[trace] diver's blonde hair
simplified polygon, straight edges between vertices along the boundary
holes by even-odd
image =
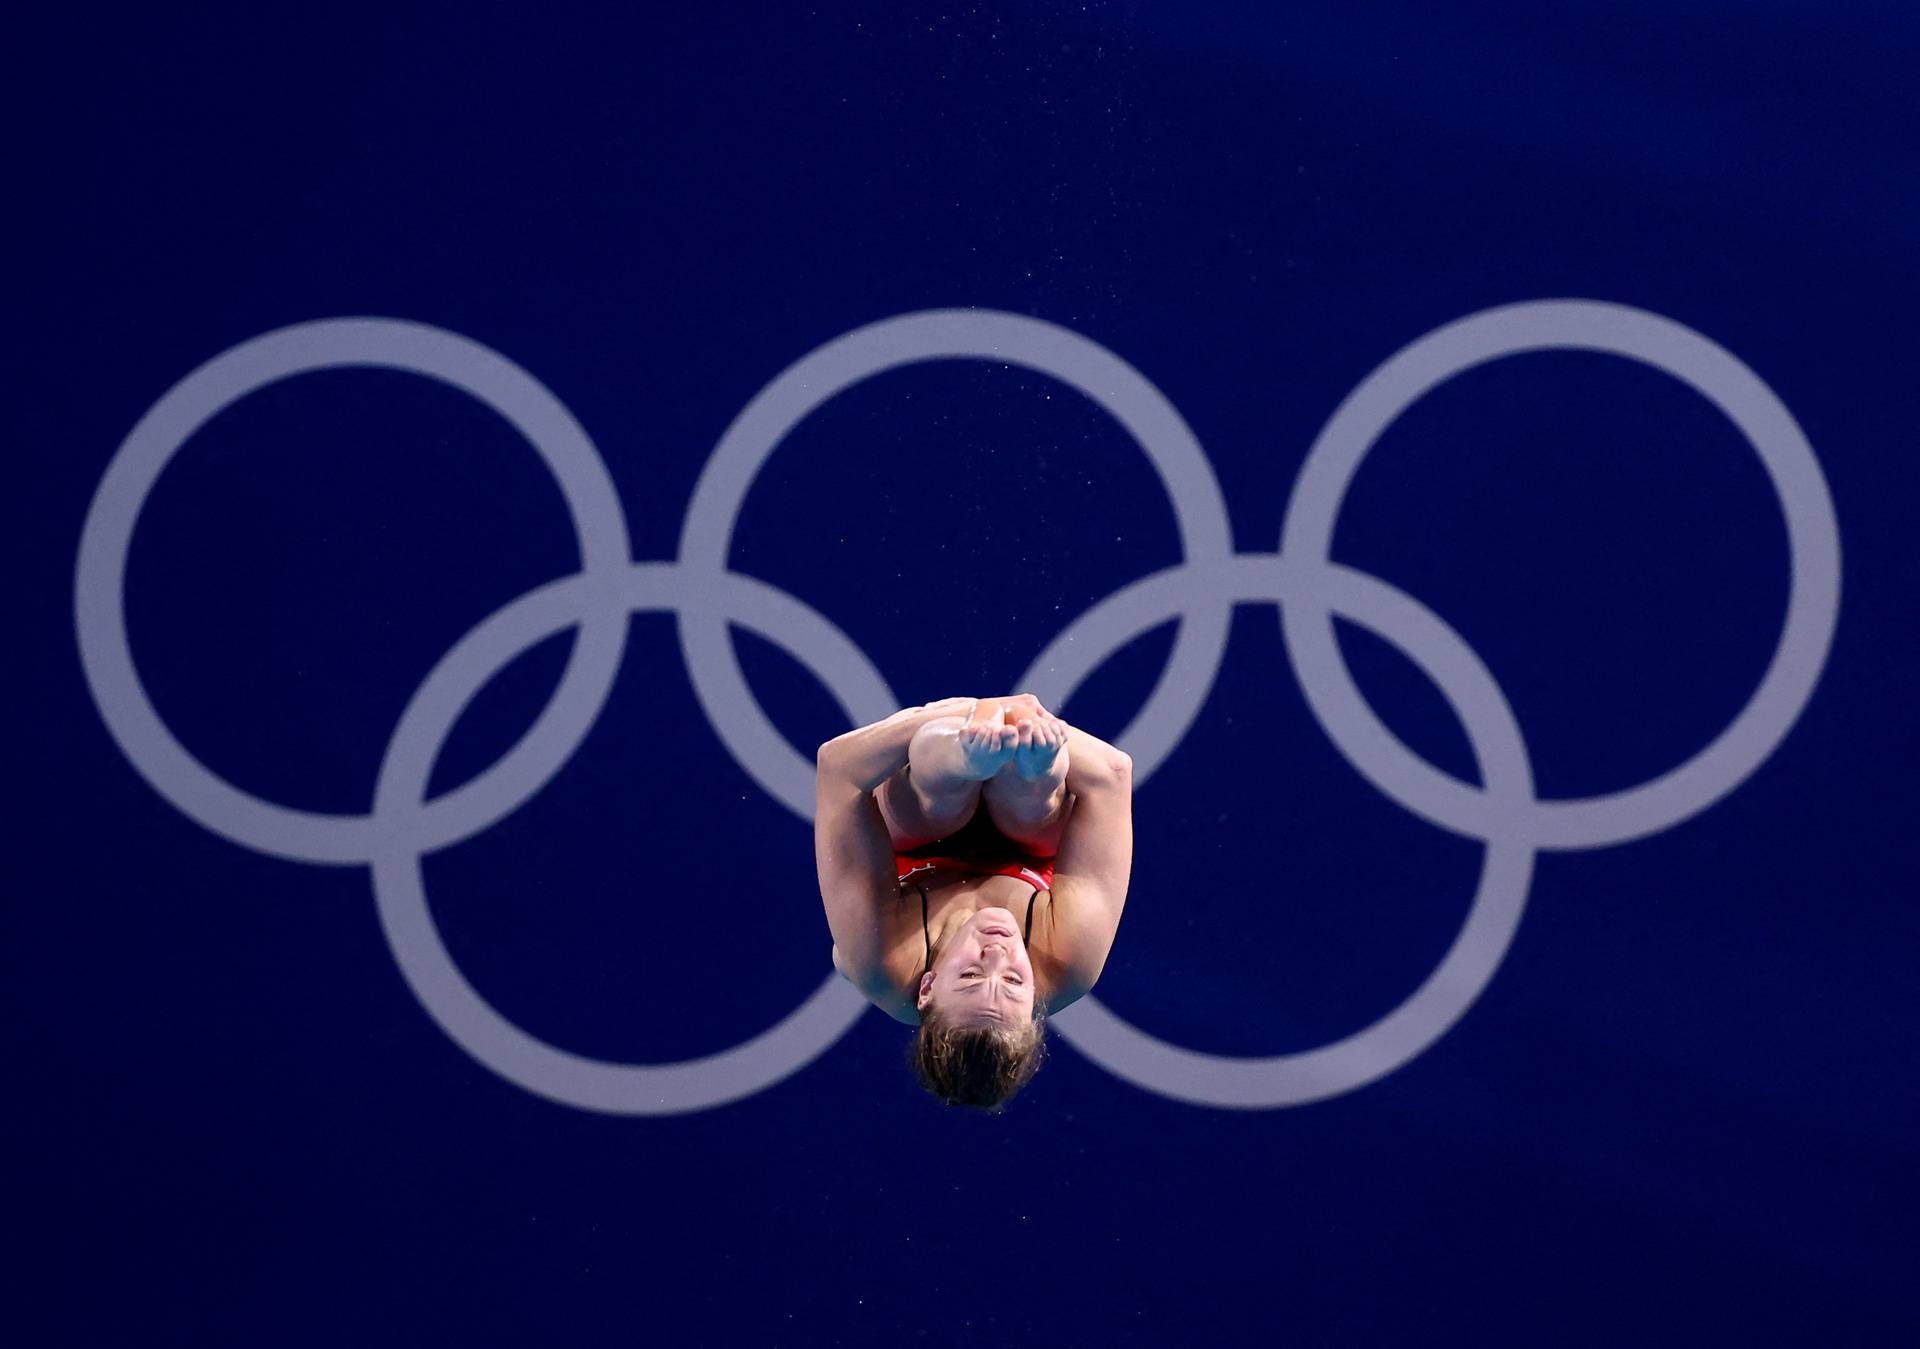
[[[921,1085],[942,1102],[997,1113],[1035,1076],[1045,1059],[1045,1012],[1037,1008],[1034,1020],[1019,1029],[956,1025],[946,1020],[931,1004],[923,1010],[920,1025],[910,1045],[909,1061]]]

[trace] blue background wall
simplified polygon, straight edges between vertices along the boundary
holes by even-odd
[[[1896,5],[1391,6],[1294,12],[1259,4],[398,9],[282,20],[255,10],[40,16],[16,38],[9,517],[16,701],[1,993],[14,1310],[28,1343],[910,1343],[1911,1342],[1916,1249],[1914,540],[1920,22]],[[1064,324],[1120,354],[1180,408],[1222,483],[1239,549],[1270,551],[1306,447],[1357,381],[1407,341],[1485,307],[1569,295],[1664,313],[1723,344],[1767,381],[1807,431],[1836,500],[1845,570],[1840,626],[1816,692],[1780,748],[1727,800],[1650,839],[1540,856],[1523,924],[1488,990],[1437,1044],[1376,1084],[1302,1108],[1233,1112],[1178,1103],[1119,1081],[1056,1038],[1053,1062],[1004,1119],[944,1111],[909,1084],[901,1028],[873,1012],[816,1061],[736,1105],[656,1119],[575,1111],[512,1086],[443,1036],[394,969],[363,867],[291,863],[219,839],[162,800],[113,744],[83,680],[72,615],[79,529],[114,449],[160,395],[205,359],[270,328],[331,315],[393,315],[453,329],[521,363],[561,399],[601,447],[641,559],[672,557],[695,479],[731,418],[789,362],[864,322],[935,306],[993,307]],[[1332,555],[1411,592],[1464,636],[1512,701],[1543,797],[1609,793],[1662,774],[1717,736],[1753,690],[1779,636],[1789,569],[1780,505],[1732,423],[1669,376],[1615,357],[1553,351],[1493,362],[1450,381],[1397,420],[1358,474]],[[557,488],[515,431],[465,395],[414,375],[361,369],[289,378],[222,412],[168,467],[139,519],[124,592],[134,657],[164,721],[209,768],[267,800],[360,813],[404,704],[449,646],[498,607],[580,564]],[[714,1053],[760,1032],[811,993],[828,967],[808,829],[731,759],[695,701],[668,614],[636,617],[611,702],[572,761],[517,813],[426,863],[434,915],[460,968],[504,1015],[574,1053],[646,1063]],[[938,361],[875,376],[788,435],[747,497],[730,563],[809,603],[857,643],[904,701],[1009,690],[1062,623],[1179,555],[1170,507],[1147,460],[1110,417],[1051,378],[993,362]],[[1133,898],[1099,997],[1169,1042],[1235,1056],[1309,1049],[1365,1026],[1426,977],[1464,919],[1484,849],[1402,811],[1354,773],[1308,711],[1269,606],[1246,605],[1192,732],[1137,794]],[[1441,768],[1472,778],[1468,741],[1441,696],[1386,641],[1343,624],[1342,645],[1381,717]],[[479,772],[534,718],[567,657],[564,635],[512,665],[458,725],[434,789]],[[786,653],[741,634],[754,692],[798,752],[847,727],[835,700]],[[1120,734],[1165,667],[1171,624],[1128,646],[1059,710],[1100,735]]]

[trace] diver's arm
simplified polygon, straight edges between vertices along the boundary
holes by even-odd
[[[1053,864],[1053,951],[1064,971],[1053,997],[1056,1006],[1064,1006],[1093,988],[1104,968],[1127,900],[1133,855],[1132,766],[1130,756],[1077,730],[1070,739],[1068,787],[1073,796],[1071,813]]]
[[[885,991],[883,916],[896,891],[897,877],[890,835],[873,793],[862,789],[830,760],[823,745],[818,760],[814,822],[818,883],[833,941],[833,964],[857,987],[876,1001]]]
[[[1081,786],[1091,782],[1097,785],[1110,781],[1114,767],[1123,766],[1131,775],[1131,757],[1115,747],[1069,724],[1067,750],[1068,758],[1067,791],[1077,794]]]
[[[909,748],[916,732],[927,723],[941,717],[959,717],[963,721],[971,716],[977,699],[958,697],[906,708],[878,722],[845,733],[819,746],[816,763],[821,776],[831,775],[869,794],[908,763]]]

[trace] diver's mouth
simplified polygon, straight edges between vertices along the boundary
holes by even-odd
[[[997,924],[984,926],[979,930],[985,935],[991,935],[1011,939],[1015,935],[1011,928]]]

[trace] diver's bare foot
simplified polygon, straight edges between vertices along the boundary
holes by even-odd
[[[1068,767],[1068,741],[1071,727],[1039,706],[1036,701],[1022,716],[1009,709],[1008,716],[1015,723],[1016,741],[1006,769],[982,787],[982,799],[998,829],[1032,856],[1055,856],[1064,831],[1068,801],[1065,783]]]
[[[1064,780],[1067,766],[1067,724],[1041,708],[1033,715],[1018,722],[1014,728],[1017,735],[1010,760],[1015,773],[1026,782],[1038,782],[1044,779],[1057,783]]]
[[[969,779],[984,781],[996,777],[1014,756],[1017,737],[1017,728],[1005,725],[997,708],[990,719],[966,722],[957,730],[956,739],[962,758],[962,775]]]

